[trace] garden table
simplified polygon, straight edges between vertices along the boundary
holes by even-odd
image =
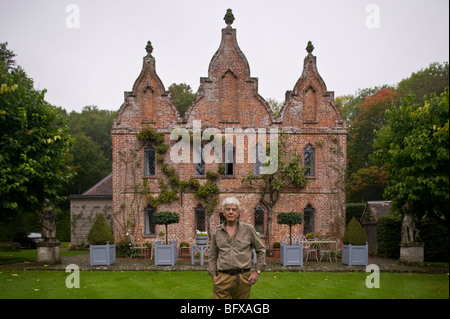
[[[325,254],[329,255],[328,256],[330,261],[331,261],[331,254],[334,250],[336,262],[337,261],[337,257],[339,242],[339,240],[332,241],[330,240],[308,240],[304,241],[299,241],[304,244],[305,245],[303,246],[308,245],[310,248],[312,244],[317,244],[320,257],[320,261],[322,260],[322,256]]]

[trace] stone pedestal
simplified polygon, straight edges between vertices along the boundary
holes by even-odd
[[[39,243],[37,243],[37,263],[42,264],[50,264],[48,265],[60,264],[61,262],[59,250],[61,242],[57,240],[53,240],[51,241],[46,241]]]
[[[401,243],[400,246],[400,263],[411,265],[423,265],[424,263],[424,243],[422,242],[413,242],[411,243]]]

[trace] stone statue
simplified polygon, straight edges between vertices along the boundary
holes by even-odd
[[[42,221],[42,235],[45,241],[49,242],[55,240],[56,238],[56,232],[55,215],[54,210],[50,203],[49,199],[45,199],[44,202],[44,206],[42,210],[41,223]]]
[[[419,235],[419,231],[415,228],[415,224],[412,217],[411,210],[409,202],[406,202],[404,206],[402,207],[404,214],[404,218],[402,222],[401,242],[405,244],[406,243],[411,243],[415,242],[420,241]]]

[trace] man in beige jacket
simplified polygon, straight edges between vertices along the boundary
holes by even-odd
[[[224,200],[222,205],[225,222],[214,229],[211,240],[211,245],[209,255],[209,265],[208,272],[212,277],[214,285],[213,296],[216,299],[248,299],[250,296],[251,286],[257,282],[261,271],[265,265],[265,247],[261,242],[253,226],[245,223],[239,222],[240,204],[238,200],[232,196]],[[252,262],[252,249],[255,249],[257,256],[257,261],[254,270],[251,272]]]

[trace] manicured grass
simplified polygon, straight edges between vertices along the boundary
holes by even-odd
[[[179,299],[207,299],[212,298],[212,282],[207,272],[179,272],[157,271],[153,272],[135,271],[80,271],[80,288],[67,288],[65,282],[69,273],[62,271],[36,271],[0,270],[0,299],[11,298],[80,298],[131,299],[148,298]],[[311,273],[267,272],[262,274],[259,281],[252,289],[252,298],[289,299],[326,299],[353,298],[412,299],[449,299],[449,282],[448,275],[426,274],[404,274],[380,273],[380,288],[366,289],[366,273],[323,273],[317,272]]]
[[[22,249],[19,251],[0,251],[0,265],[16,263],[29,262],[36,262],[37,256],[37,249]],[[60,250],[60,256],[63,257],[90,253],[87,251],[76,251]]]

